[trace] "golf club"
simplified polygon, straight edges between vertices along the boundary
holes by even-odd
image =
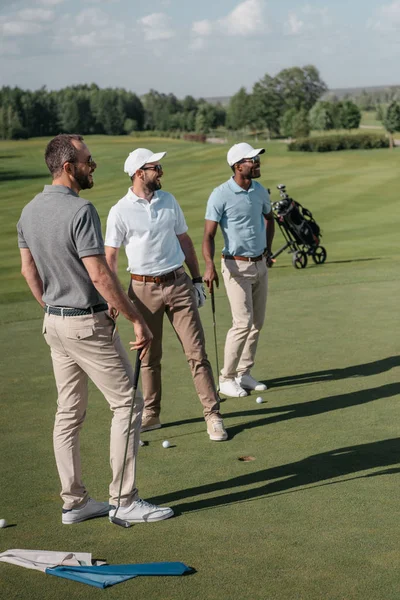
[[[217,337],[216,323],[215,304],[214,288],[213,284],[212,284],[210,292],[211,296],[211,304],[212,310],[213,326],[214,336],[215,348],[215,352],[216,368],[217,372],[216,376],[218,377],[217,381],[219,381],[219,362],[218,358]],[[222,400],[219,394],[219,385],[218,383],[217,390],[217,395],[220,402],[222,401]]]
[[[140,355],[142,351],[140,348],[137,353],[136,361],[135,365],[133,386],[132,399],[130,409],[128,430],[127,432],[125,448],[123,461],[123,465],[120,482],[117,506],[115,511],[114,516],[109,516],[109,521],[114,524],[118,525],[122,527],[127,528],[131,527],[133,524],[128,521],[121,519],[116,516],[120,506],[121,495],[126,463],[129,441],[132,417],[133,413],[135,400],[139,377],[140,372],[141,362]]]

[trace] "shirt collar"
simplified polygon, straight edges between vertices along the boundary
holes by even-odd
[[[79,195],[69,187],[61,185],[45,185],[44,188],[43,192],[46,193],[59,193],[67,195],[72,195],[75,197],[79,197]]]
[[[142,201],[148,201],[144,198],[142,198],[136,195],[133,191],[131,187],[128,190],[127,196],[126,197],[131,200],[135,202]],[[150,202],[150,203],[154,201],[159,199],[157,192],[154,192],[153,196]]]
[[[254,190],[253,184],[253,180],[250,187],[248,190],[246,190],[239,186],[234,179],[233,175],[228,181],[228,185],[233,192],[238,194],[239,193],[248,193]]]

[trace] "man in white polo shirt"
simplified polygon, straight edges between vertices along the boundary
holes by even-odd
[[[220,392],[226,396],[237,397],[246,396],[249,390],[263,391],[267,389],[266,385],[253,378],[250,372],[254,364],[259,334],[264,322],[266,309],[268,278],[267,267],[272,264],[271,249],[274,232],[274,223],[268,191],[260,184],[253,180],[260,177],[260,156],[266,149],[255,149],[247,143],[237,143],[227,153],[227,161],[233,172],[233,177],[215,189],[208,200],[203,243],[203,254],[206,265],[204,280],[211,292],[214,282],[218,287],[218,277],[214,263],[214,239],[219,223],[224,237],[221,270],[232,313],[232,326],[227,335],[224,354],[224,365],[220,375]]]
[[[150,347],[142,362],[142,385],[145,405],[143,415],[141,432],[160,428],[161,392],[161,369],[163,316],[167,315],[182,345],[190,367],[195,387],[202,405],[210,440],[225,441],[227,436],[219,410],[219,401],[210,364],[205,351],[205,339],[198,308],[204,304],[205,296],[196,253],[190,237],[183,213],[174,196],[161,190],[162,167],[159,161],[165,156],[165,152],[156,153],[140,147],[129,154],[123,169],[131,177],[132,185],[125,196],[111,208],[108,218],[105,242],[107,260],[112,270],[117,273],[119,249],[124,245],[128,261],[128,270],[132,276],[128,294],[144,318],[153,335]],[[184,272],[183,261],[188,266],[192,279]]]

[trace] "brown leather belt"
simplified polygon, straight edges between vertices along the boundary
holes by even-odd
[[[136,281],[140,281],[146,283],[152,283],[159,284],[176,279],[177,277],[181,275],[183,271],[183,266],[173,271],[162,275],[157,276],[145,275],[131,274],[131,279]]]
[[[256,257],[235,256],[232,255],[222,255],[222,258],[226,259],[242,261],[251,262],[255,262],[259,261],[263,259],[264,255],[260,255]]]

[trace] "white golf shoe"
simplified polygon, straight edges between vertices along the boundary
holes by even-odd
[[[77,523],[93,518],[108,515],[110,507],[108,502],[98,502],[91,498],[89,498],[85,505],[81,507],[74,509],[67,510],[65,509],[62,510],[62,524],[73,524]]]
[[[131,503],[129,506],[120,506],[117,512],[117,517],[131,523],[154,522],[168,519],[174,515],[172,508],[157,506],[147,502],[139,498]],[[116,507],[111,507],[108,515],[111,517],[115,516],[116,511]]]
[[[237,384],[242,388],[246,390],[263,391],[267,391],[267,386],[253,378],[250,374],[246,374],[236,378]]]
[[[222,395],[230,397],[243,397],[248,395],[245,389],[243,389],[235,379],[229,379],[231,380],[219,381],[219,390]]]

